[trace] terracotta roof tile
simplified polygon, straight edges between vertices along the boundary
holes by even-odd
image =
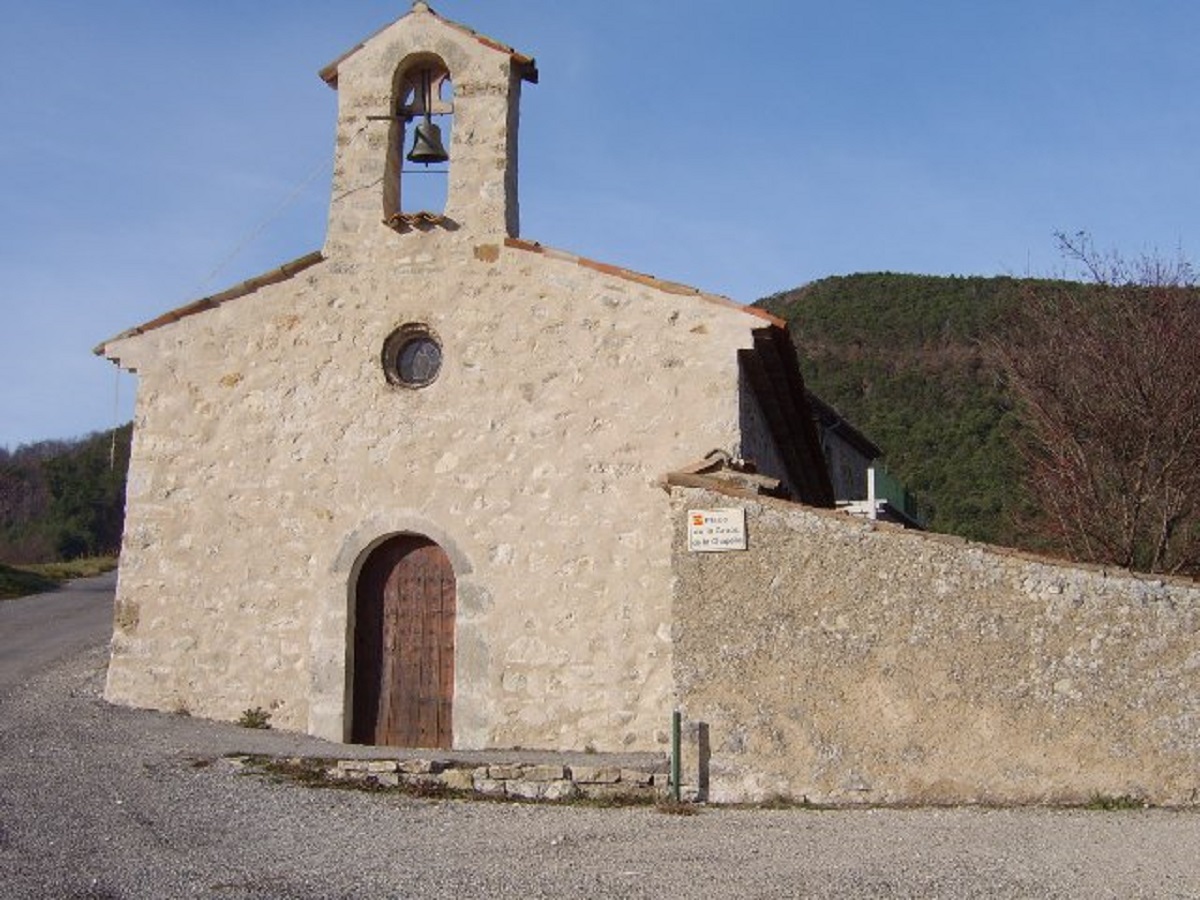
[[[509,55],[524,80],[536,84],[539,78],[536,63],[533,57],[528,56],[501,42],[481,34],[466,26],[441,16],[424,2],[418,2],[410,12],[386,25],[321,69],[317,74],[332,87],[337,88],[338,70],[340,64],[363,48],[365,44],[394,24],[416,11],[418,7],[423,7],[422,11],[433,16],[441,23],[473,38],[481,44],[487,47]]]
[[[122,332],[98,345],[93,352],[97,355],[104,355],[108,344],[145,333],[175,322],[192,315],[216,308],[224,303],[250,294],[266,286],[284,281],[325,259],[321,253],[317,251],[294,260],[268,272],[247,280],[224,291],[192,302],[169,311],[147,322]]]
[[[424,228],[446,224],[450,222],[444,215],[426,211],[407,213],[402,212],[393,214],[384,221],[388,225],[402,230],[406,228]]]

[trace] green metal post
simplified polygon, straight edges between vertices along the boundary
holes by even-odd
[[[681,801],[681,714],[679,710],[675,710],[672,714],[671,744],[672,750],[670,780],[672,800],[677,803]]]

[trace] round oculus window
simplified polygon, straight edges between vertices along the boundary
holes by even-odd
[[[405,325],[395,331],[385,342],[383,353],[383,367],[389,383],[415,388],[427,386],[437,378],[442,364],[442,351],[440,343],[424,325]]]

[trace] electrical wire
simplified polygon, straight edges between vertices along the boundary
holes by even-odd
[[[242,252],[251,244],[271,225],[282,216],[308,188],[315,179],[324,172],[329,164],[327,159],[323,158],[321,162],[310,172],[260,224],[246,235],[201,281],[193,291],[193,296],[201,296],[207,285]],[[365,124],[351,138],[350,145],[367,129]]]

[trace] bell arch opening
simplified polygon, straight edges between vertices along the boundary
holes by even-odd
[[[457,593],[455,573],[447,553],[437,543],[421,535],[400,533],[385,540],[368,553],[355,582],[351,654],[350,740],[355,743],[404,747],[450,749],[453,743],[453,698]]]
[[[393,82],[391,120],[384,183],[384,217],[392,226],[409,226],[422,222],[435,221],[444,215],[448,198],[450,155],[454,121],[454,88],[448,67],[439,56],[423,53],[407,58],[398,68]]]

